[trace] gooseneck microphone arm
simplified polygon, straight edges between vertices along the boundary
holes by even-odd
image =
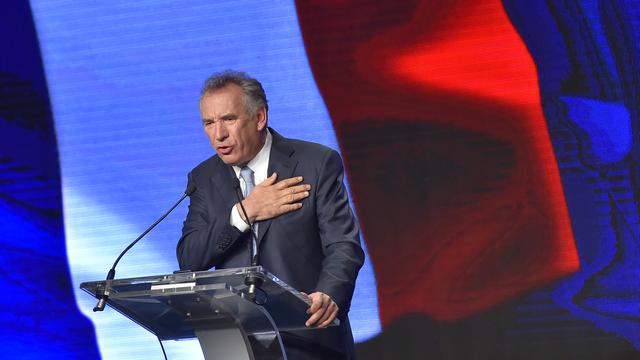
[[[107,274],[106,281],[114,280],[115,275],[115,269],[121,258],[138,242],[148,233],[171,213],[186,197],[191,195],[196,191],[196,187],[191,180],[189,175],[189,179],[188,186],[181,198],[165,213],[149,227],[137,238],[126,247],[120,254]],[[103,311],[110,293],[107,285],[104,290],[100,290],[96,295],[98,301],[96,305],[93,309],[94,312]]]
[[[256,245],[256,254],[252,256],[251,266],[259,266],[259,248],[256,235],[254,231],[253,226],[242,203],[243,198],[239,180],[234,176],[232,180],[236,195],[238,199],[238,202],[243,213],[250,230],[252,240]],[[264,278],[262,274],[258,272],[252,271],[245,276],[245,283],[248,287],[248,299],[254,303],[255,300],[256,289],[262,285]]]

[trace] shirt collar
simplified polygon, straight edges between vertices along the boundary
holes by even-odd
[[[253,159],[248,162],[246,166],[248,166],[254,173],[254,178],[256,179],[256,183],[259,183],[258,179],[266,179],[267,175],[269,159],[272,141],[272,136],[267,128],[267,132],[265,142],[263,146]],[[238,178],[242,167],[232,166],[235,173]]]

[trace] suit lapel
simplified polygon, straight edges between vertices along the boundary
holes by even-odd
[[[220,196],[228,208],[237,202],[237,197],[236,199],[234,184],[232,183],[232,179],[235,175],[233,169],[229,166],[225,164],[218,158],[218,165],[211,179],[213,186],[218,192]]]
[[[283,180],[292,177],[295,169],[297,165],[297,161],[294,156],[294,150],[288,143],[288,141],[272,129],[270,127],[269,129],[273,137],[272,147],[270,154],[267,176],[277,172],[277,181]],[[262,245],[262,241],[271,224],[274,219],[270,219],[259,223],[258,232],[258,244]]]

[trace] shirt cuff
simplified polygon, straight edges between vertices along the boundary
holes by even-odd
[[[236,205],[235,204],[232,208],[230,218],[230,224],[235,227],[241,232],[245,232],[249,230],[249,226],[241,217],[239,213],[238,209]]]

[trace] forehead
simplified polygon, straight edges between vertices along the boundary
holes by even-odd
[[[245,111],[244,94],[239,86],[235,84],[231,84],[219,89],[214,89],[206,92],[202,97],[200,103],[200,109],[203,114],[214,115],[221,115],[224,113],[232,112],[236,113]]]

